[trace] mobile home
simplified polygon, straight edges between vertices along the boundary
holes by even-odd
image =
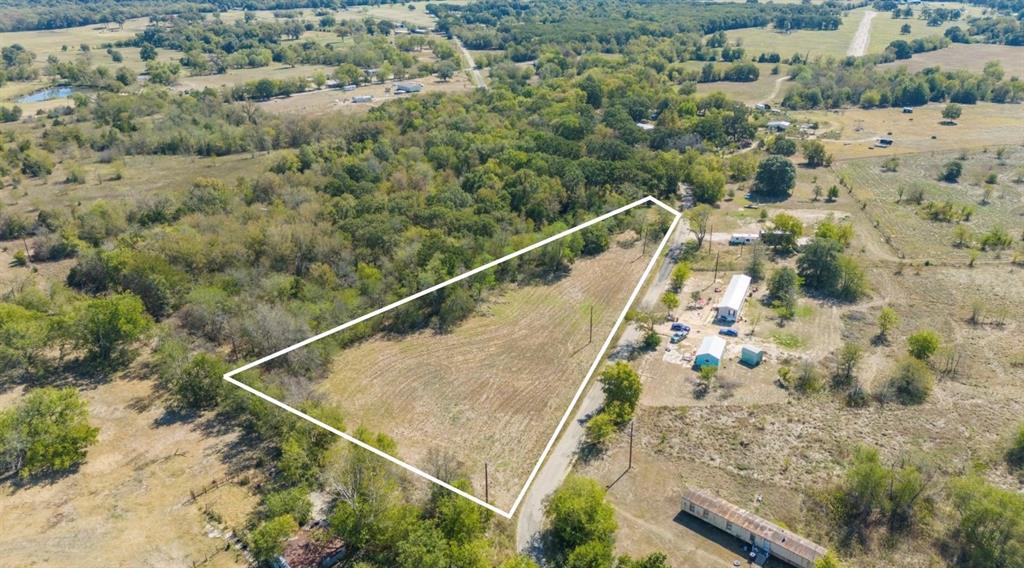
[[[717,308],[717,319],[727,322],[735,322],[739,317],[741,309],[751,282],[750,276],[740,274],[733,276]]]

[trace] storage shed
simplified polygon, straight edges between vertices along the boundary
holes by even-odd
[[[769,555],[799,568],[812,568],[815,560],[827,553],[826,549],[811,541],[713,495],[703,490],[687,488],[684,492],[682,503],[683,511],[724,531],[742,541],[751,544],[762,554]]]
[[[708,366],[720,366],[726,343],[725,340],[717,336],[705,336],[695,356],[695,367],[699,369]]]
[[[741,348],[740,362],[750,367],[756,367],[762,362],[765,354],[764,350],[750,345],[743,345]]]
[[[740,274],[733,276],[717,308],[717,318],[727,322],[735,322],[739,317],[742,305],[746,297],[752,279],[746,275]]]

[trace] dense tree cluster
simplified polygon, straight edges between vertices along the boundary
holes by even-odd
[[[798,84],[786,92],[782,105],[790,109],[835,108],[859,104],[874,106],[918,106],[933,102],[948,101],[965,104],[987,101],[1002,103],[1020,102],[1024,97],[1024,82],[1016,78],[1005,78],[959,70],[943,71],[937,68],[929,68],[917,73],[910,73],[906,69],[880,70],[863,61],[847,60],[846,62],[822,61],[797,67],[791,72]]]
[[[839,11],[832,6],[822,5],[799,6],[779,4],[703,4],[700,10],[679,10],[679,3],[669,0],[659,0],[641,4],[619,1],[596,4],[582,1],[564,2],[549,1],[524,3],[505,0],[489,0],[462,5],[434,4],[429,8],[439,19],[439,29],[457,34],[472,49],[507,49],[522,60],[533,59],[544,45],[554,43],[579,54],[589,52],[615,52],[639,36],[668,37],[685,32],[708,34],[723,30],[765,26],[770,23],[781,29],[836,29],[841,22]]]

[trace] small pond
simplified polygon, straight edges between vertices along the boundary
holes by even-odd
[[[42,102],[56,99],[69,97],[75,88],[68,86],[58,86],[37,91],[16,100],[17,104],[22,104]]]

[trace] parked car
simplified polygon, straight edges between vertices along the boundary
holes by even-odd
[[[719,334],[722,335],[732,337],[736,337],[739,335],[738,334],[737,330],[731,328],[727,328],[719,331]]]
[[[671,326],[671,332],[685,332],[687,333],[691,331],[690,326],[680,323],[673,323]]]
[[[682,341],[686,336],[687,335],[683,332],[673,334],[670,339],[670,343],[675,344],[676,344]]]

